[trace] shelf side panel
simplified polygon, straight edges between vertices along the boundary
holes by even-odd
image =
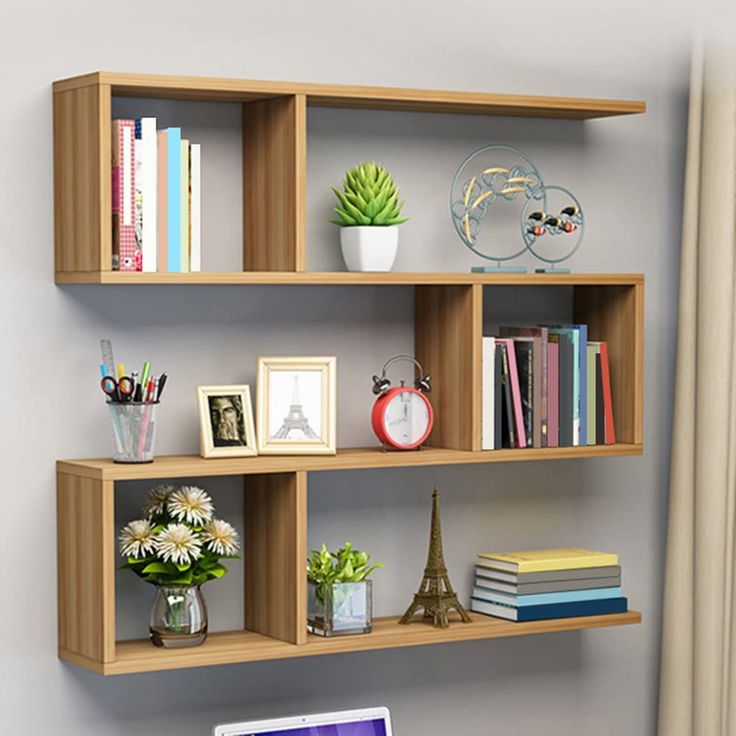
[[[615,428],[618,443],[642,444],[643,440],[643,406],[644,292],[643,282],[629,286],[576,286],[574,292],[575,321],[588,324],[590,340],[607,341],[608,347]]]
[[[248,271],[304,271],[306,266],[306,103],[304,95],[291,95],[244,103],[243,124],[243,270]]]
[[[304,471],[299,472],[249,476],[245,480],[244,562],[245,566],[245,629],[295,644],[306,643],[306,607],[307,509],[307,477]]]
[[[415,301],[415,351],[417,359],[432,376],[432,392],[430,396],[435,413],[435,425],[428,442],[429,446],[463,450],[480,450],[480,389],[482,321],[482,285],[417,286]]]
[[[67,652],[102,663],[113,662],[115,657],[114,514],[114,490],[112,481],[104,481],[63,473],[57,473],[57,554],[58,576],[58,644],[61,657]]]
[[[109,85],[94,85],[63,92],[56,92],[53,96],[54,126],[54,208],[55,230],[55,269],[57,273],[70,272],[95,272],[111,270],[112,254],[110,133],[111,127],[111,91]]]

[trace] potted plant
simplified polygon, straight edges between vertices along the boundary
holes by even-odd
[[[342,254],[349,271],[390,271],[396,258],[398,246],[398,226],[409,218],[399,216],[404,203],[398,200],[398,189],[389,172],[382,166],[375,163],[365,162],[346,172],[342,190],[332,187],[339,201],[335,208],[338,218],[331,221],[341,227],[340,233]]]
[[[146,582],[157,587],[149,625],[150,637],[154,645],[170,648],[190,647],[202,644],[207,637],[208,621],[207,610],[201,587],[205,582],[222,577],[228,570],[219,560],[236,558],[240,543],[235,529],[226,521],[214,517],[214,506],[207,492],[192,485],[176,489],[168,485],[160,485],[151,490],[143,509],[144,518],[130,522],[121,531],[119,539],[121,555],[127,559],[122,568],[128,568]]]
[[[308,602],[308,630],[312,633],[328,637],[338,635],[370,633],[372,629],[372,581],[367,577],[376,569],[383,566],[379,563],[369,566],[370,557],[367,553],[353,549],[349,542],[338,550],[331,553],[324,543],[319,550],[313,550],[308,558],[307,574],[309,587]]]

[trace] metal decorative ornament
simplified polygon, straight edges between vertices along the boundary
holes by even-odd
[[[568,273],[569,269],[558,266],[573,256],[582,245],[585,229],[585,218],[580,201],[567,189],[557,184],[546,184],[538,168],[527,155],[515,147],[504,144],[492,144],[474,151],[461,164],[453,177],[450,189],[450,208],[453,225],[462,242],[474,253],[484,259],[495,262],[494,266],[472,267],[472,272],[526,272],[526,267],[507,264],[527,252],[544,263],[544,267],[535,270],[539,273]],[[510,248],[511,253],[491,252],[485,249],[481,241],[482,226],[487,219],[491,227],[493,218],[490,213],[498,210],[503,203],[515,205],[518,209],[519,225],[522,243],[519,248]],[[563,247],[555,251],[554,241]]]

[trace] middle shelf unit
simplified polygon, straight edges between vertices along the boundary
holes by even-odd
[[[643,276],[639,274],[558,274],[551,276],[549,275],[465,276],[467,283],[415,283],[415,356],[432,372],[435,425],[427,446],[420,451],[384,452],[378,447],[342,449],[334,456],[269,456],[206,460],[196,456],[162,456],[150,464],[123,465],[104,459],[58,461],[57,492],[59,595],[59,657],[104,675],[437,643],[637,623],[642,619],[636,611],[609,616],[514,624],[473,614],[473,623],[439,631],[431,627],[398,625],[395,619],[380,620],[373,635],[323,642],[306,633],[307,486],[310,472],[637,455],[643,452]],[[160,651],[143,641],[116,641],[115,550],[116,532],[123,520],[115,520],[115,485],[122,481],[168,479],[173,481],[216,476],[244,476],[244,622],[242,631],[218,633],[196,650],[178,652]],[[523,312],[525,289],[557,289],[571,321],[588,324],[589,339],[608,342],[617,444],[575,447],[481,450],[481,345],[503,288],[513,288],[513,312]],[[523,316],[548,320],[551,315],[525,312]]]

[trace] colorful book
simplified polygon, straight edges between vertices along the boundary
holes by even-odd
[[[628,610],[628,602],[626,597],[618,597],[598,600],[551,604],[518,608],[471,598],[471,611],[519,622],[583,616],[623,613]]]
[[[535,389],[536,383],[535,378],[533,338],[528,337],[514,337],[513,340],[515,348],[522,412],[527,443],[527,446],[540,447],[541,436],[538,430],[540,426],[538,406],[535,401]]]
[[[499,591],[514,595],[527,595],[563,591],[575,591],[599,588],[619,588],[621,584],[621,575],[601,578],[586,578],[574,580],[565,580],[544,582],[514,583],[505,582],[476,575],[475,580],[475,587]]]
[[[136,232],[141,258],[141,270],[145,272],[155,272],[157,268],[157,209],[158,187],[157,183],[158,165],[156,118],[146,117],[135,119],[135,146],[136,168],[135,182],[136,196]]]
[[[595,384],[596,390],[595,394],[596,412],[596,421],[595,425],[596,437],[596,444],[601,445],[605,444],[605,414],[603,394],[601,359],[600,351],[598,350],[595,357],[595,371],[596,375]]]
[[[515,426],[515,419],[513,401],[511,391],[511,381],[509,369],[508,356],[506,346],[497,339],[496,344],[496,351],[501,360],[501,370],[499,374],[501,377],[501,387],[503,410],[501,418],[502,424],[501,430],[502,434],[501,443],[497,445],[498,447],[511,448],[517,448]]]
[[[503,445],[503,379],[502,375],[503,371],[503,359],[502,346],[496,345],[494,349],[494,449],[500,449]]]
[[[180,219],[181,223],[180,236],[181,262],[180,260],[181,272],[189,272],[189,265],[190,229],[189,221],[190,205],[190,195],[189,178],[190,174],[189,159],[189,141],[186,139],[181,139],[180,144]]]
[[[605,421],[605,440],[606,444],[616,444],[616,437],[613,412],[611,384],[609,361],[608,346],[606,342],[601,342],[600,348],[601,364],[601,373],[604,409]]]
[[[168,272],[181,272],[181,205],[182,201],[181,186],[181,128],[168,128],[166,132],[168,137],[167,146],[167,164],[168,184],[167,189],[168,211]]]
[[[479,559],[476,563],[475,570],[476,578],[486,577],[495,581],[507,582],[515,585],[519,584],[594,579],[616,577],[620,579],[621,569],[619,565],[604,566],[588,568],[577,568],[562,570],[555,570],[536,572],[510,572],[491,567],[487,560]],[[589,587],[604,587],[603,584]]]
[[[534,405],[536,420],[539,426],[538,431],[540,435],[540,443],[533,442],[535,446],[546,447],[548,443],[548,353],[547,349],[549,337],[548,327],[518,327],[514,326],[506,327],[501,326],[499,331],[502,336],[532,337],[534,342],[534,368],[537,378],[534,388]]]
[[[137,245],[135,223],[135,121],[131,119],[118,119],[112,121],[111,139],[112,147],[112,217],[113,235],[112,239],[113,269],[123,271],[135,271]]]
[[[505,347],[505,352],[508,363],[508,374],[511,392],[512,401],[514,412],[514,427],[516,446],[518,448],[523,448],[527,447],[527,442],[521,403],[521,397],[519,383],[519,376],[516,361],[515,345],[513,339],[505,339],[497,338],[497,343],[502,343]]]
[[[158,149],[157,154],[157,189],[158,193],[157,202],[157,271],[162,272],[168,272],[168,133],[165,129],[157,132]]]
[[[574,374],[575,356],[574,345],[569,335],[560,333],[557,337],[559,344],[559,447],[569,447],[573,445],[575,403],[574,392]]]
[[[559,447],[559,342],[547,342],[547,447]]]
[[[495,363],[495,337],[482,337],[482,370],[481,374],[482,388],[481,400],[482,404],[481,420],[482,424],[481,450],[491,450],[495,448]]]
[[[618,565],[618,555],[614,554],[581,548],[551,548],[536,550],[524,550],[508,552],[490,553],[482,553],[478,555],[478,560],[499,569],[514,572],[538,572],[554,570],[580,569],[587,568]]]
[[[190,270],[194,272],[201,272],[201,144],[192,144],[190,148],[190,200],[191,204],[190,213]]]
[[[560,603],[568,603],[578,601],[599,600],[609,598],[620,597],[622,593],[622,587],[595,588],[520,595],[510,594],[477,586],[472,588],[472,598],[517,607],[533,606]]]
[[[586,381],[587,393],[586,405],[587,409],[586,428],[587,434],[586,445],[596,445],[596,357],[598,349],[595,343],[588,342],[586,349],[586,365],[587,377]]]

